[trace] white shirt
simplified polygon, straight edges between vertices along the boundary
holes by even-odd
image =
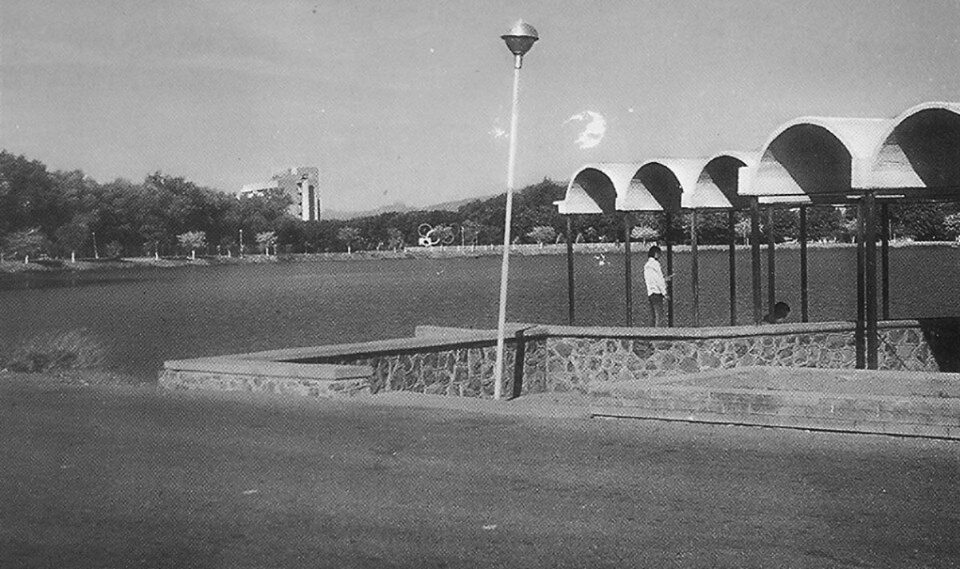
[[[648,296],[657,293],[667,296],[667,285],[665,281],[659,261],[652,257],[649,257],[644,267],[644,277],[647,289]]]

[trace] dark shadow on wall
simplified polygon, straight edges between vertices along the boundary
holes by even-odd
[[[960,317],[935,318],[919,319],[921,329],[925,340],[929,346],[940,371],[956,373],[960,372]]]

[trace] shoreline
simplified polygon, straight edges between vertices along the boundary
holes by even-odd
[[[127,257],[108,259],[82,259],[75,262],[56,259],[47,259],[25,263],[18,261],[0,261],[0,274],[81,272],[149,267],[156,268],[176,268],[180,267],[327,261],[348,261],[352,262],[391,259],[472,258],[501,255],[502,245],[479,246],[411,247],[398,251],[366,251],[326,253],[299,253],[272,255],[256,254],[240,257],[218,256],[205,256],[194,259],[183,257],[162,258],[146,257]],[[511,255],[520,256],[566,255],[566,244],[534,245],[523,244],[511,246]],[[621,243],[579,243],[574,246],[574,255],[604,254],[623,254],[624,248]],[[915,247],[946,247],[957,248],[960,244],[955,241],[890,241],[890,248]],[[856,243],[810,242],[806,247],[814,249],[856,248]],[[635,243],[631,244],[633,254],[641,254],[651,243]],[[699,245],[698,250],[727,250],[729,245]],[[777,249],[799,249],[799,243],[795,242],[776,243]],[[688,245],[674,245],[674,252],[688,252],[692,248]],[[737,244],[736,251],[750,251],[750,245]],[[766,243],[760,246],[766,250]]]

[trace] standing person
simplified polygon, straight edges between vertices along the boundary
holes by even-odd
[[[667,287],[666,280],[671,277],[664,277],[659,260],[661,250],[657,245],[653,245],[648,252],[648,259],[644,267],[644,277],[647,290],[650,309],[652,326],[658,327],[664,324],[664,311],[663,302],[667,295]]]

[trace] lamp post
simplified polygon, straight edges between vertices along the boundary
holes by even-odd
[[[523,55],[527,53],[539,38],[534,27],[519,20],[507,34],[501,36],[507,47],[514,55],[514,75],[507,183],[504,235],[499,302],[496,360],[494,371],[494,399],[502,398],[502,377],[504,358],[504,344],[507,288],[509,264],[509,255],[512,211],[512,194],[513,190],[516,148],[516,136],[518,116],[519,80]]]

